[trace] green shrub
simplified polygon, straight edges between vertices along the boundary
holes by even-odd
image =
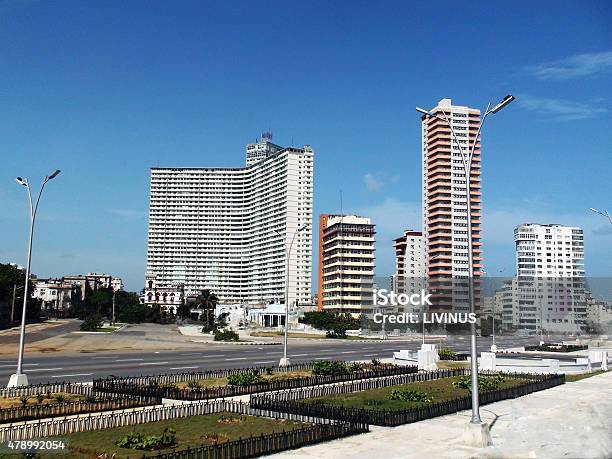
[[[231,386],[245,386],[257,384],[267,384],[268,382],[264,377],[257,373],[251,372],[246,373],[241,373],[230,375],[228,378],[228,384]]]
[[[351,372],[358,372],[363,370],[364,368],[363,364],[357,362],[353,362],[355,363],[348,364],[348,371]]]
[[[450,348],[442,348],[438,350],[438,355],[441,360],[452,360],[456,358],[456,353]]]
[[[36,398],[38,404],[42,404],[45,398],[44,394],[38,394],[37,393]]]
[[[161,436],[151,435],[147,435],[137,432],[131,432],[123,437],[115,443],[117,447],[141,450],[156,450],[170,447],[176,445],[176,433],[174,429],[170,428],[165,428]]]
[[[371,365],[374,366],[379,366],[381,365],[381,361],[379,359],[375,358],[374,357],[371,361]]]
[[[338,361],[330,361],[324,360],[322,361],[316,361],[313,365],[312,373],[315,375],[339,375],[348,374],[349,370],[344,362]]]
[[[29,396],[25,395],[23,397],[22,395],[19,399],[23,407],[27,406],[29,398]]]
[[[235,332],[231,330],[221,331],[216,330],[214,333],[214,340],[217,341],[239,341],[239,335]]]
[[[492,376],[484,376],[478,377],[478,382],[479,392],[494,390],[498,388],[500,384],[504,379],[500,374]],[[471,393],[471,378],[468,374],[467,376],[462,376],[452,383],[453,387],[460,389],[468,389]]]
[[[196,380],[191,380],[187,382],[187,388],[188,388],[193,391],[195,391],[201,388],[200,382]]]
[[[87,316],[80,326],[80,331],[95,331],[99,328],[101,328],[103,324],[102,317],[98,314],[94,314]]]
[[[57,403],[63,403],[67,401],[67,399],[63,394],[59,393],[54,395],[54,398]]]
[[[433,397],[425,392],[417,390],[411,389],[406,389],[398,388],[392,390],[388,398],[392,400],[400,401],[405,402],[416,402],[429,403],[433,402]]]

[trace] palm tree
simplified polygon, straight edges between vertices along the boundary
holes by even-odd
[[[210,319],[211,313],[214,317],[214,310],[217,305],[219,301],[218,297],[212,292],[208,289],[203,289],[196,299],[196,309],[202,310],[206,317],[206,327],[210,328]]]

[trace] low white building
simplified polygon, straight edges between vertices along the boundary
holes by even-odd
[[[64,316],[71,304],[72,296],[76,290],[74,286],[70,284],[64,283],[62,279],[36,279],[31,297],[41,301],[41,310],[51,315],[60,316]]]
[[[169,312],[176,313],[176,309],[185,302],[184,284],[166,284],[160,283],[155,275],[147,273],[144,291],[140,298],[141,303],[150,306],[158,304],[164,309]]]
[[[269,304],[261,308],[252,308],[247,311],[247,320],[250,324],[265,328],[273,328],[284,327],[285,321],[285,308],[284,304]],[[290,308],[289,313],[289,327],[296,327],[298,324],[298,318],[303,312],[302,308]]]

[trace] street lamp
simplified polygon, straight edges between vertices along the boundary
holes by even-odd
[[[610,222],[612,225],[612,217],[608,211],[606,210],[600,211],[594,208],[590,208],[591,211],[595,213],[599,214],[607,218]]]
[[[470,312],[475,313],[474,289],[473,280],[473,253],[471,205],[471,169],[474,152],[484,123],[489,114],[496,114],[515,99],[513,95],[508,95],[499,103],[492,108],[490,102],[488,105],[480,122],[472,145],[467,154],[457,136],[450,120],[443,110],[441,116],[435,113],[417,107],[416,110],[428,118],[435,118],[442,121],[447,124],[450,129],[453,139],[460,151],[467,184],[466,189],[467,211],[466,219],[468,231],[467,231],[469,278],[468,284],[469,288],[469,294]],[[479,411],[478,372],[477,356],[476,333],[476,327],[475,323],[470,323],[471,341],[470,345],[471,363],[472,411],[471,424],[481,424],[482,422]]]
[[[26,188],[28,193],[30,216],[30,220],[27,261],[26,268],[21,324],[17,372],[11,376],[7,387],[19,387],[28,385],[27,375],[23,374],[23,361],[25,338],[26,312],[28,296],[32,250],[32,246],[35,220],[40,200],[46,184],[60,174],[61,170],[56,170],[50,175],[45,177],[40,189],[35,203],[33,203],[31,189],[27,180],[21,177],[16,178],[17,183]]]
[[[10,318],[11,327],[14,320],[14,315],[16,296],[17,290],[20,290],[24,288],[24,286],[18,286],[14,283],[13,291],[11,309],[11,320]]]
[[[289,301],[289,285],[290,255],[295,238],[298,233],[304,230],[310,225],[305,224],[296,230],[293,234],[290,245],[286,252],[286,268],[285,291],[285,313],[284,336],[284,345],[283,356],[279,362],[279,367],[286,367],[290,365],[290,360],[287,355],[288,339],[288,333]],[[273,231],[280,235],[282,234],[276,230]]]

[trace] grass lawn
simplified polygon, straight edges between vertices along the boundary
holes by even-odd
[[[211,415],[199,416],[103,430],[75,433],[61,438],[68,441],[69,451],[38,456],[36,457],[57,458],[94,459],[105,453],[110,457],[118,459],[130,457],[139,458],[145,454],[153,457],[159,452],[170,452],[173,448],[148,452],[144,451],[117,447],[115,443],[120,439],[131,432],[140,432],[146,435],[161,435],[165,427],[175,429],[177,442],[175,446],[177,450],[191,446],[236,440],[242,437],[265,434],[298,428],[307,425],[302,423],[258,417],[240,415],[231,413],[217,413]],[[3,455],[1,457],[12,457]]]
[[[86,396],[63,392],[62,393],[40,394],[44,397],[39,404],[54,404],[59,403],[57,399],[58,396],[63,397],[62,402],[69,402],[82,401],[86,399]],[[19,407],[23,406],[20,397],[4,397],[0,399],[0,409]],[[27,402],[28,405],[35,405],[39,403],[36,395],[29,395]],[[51,398],[47,396],[51,394]]]
[[[566,382],[574,382],[594,376],[602,374],[608,372],[606,371],[602,370],[598,370],[590,373],[580,374],[565,375]]]
[[[453,369],[468,368],[470,364],[466,361],[457,361],[445,360],[441,360],[437,362],[437,365],[439,369]]]
[[[269,381],[275,381],[299,378],[312,376],[312,370],[301,370],[299,371],[276,372],[271,375],[268,375],[263,372],[262,377]],[[219,377],[217,378],[209,378],[197,380],[201,388],[219,387],[228,385],[228,377]],[[175,386],[179,388],[187,388],[189,383],[187,381],[174,383]]]
[[[442,402],[456,398],[468,396],[470,392],[466,389],[458,389],[452,386],[452,382],[459,380],[458,376],[451,378],[442,378],[437,380],[418,382],[402,385],[345,394],[334,396],[316,398],[304,400],[307,402],[322,402],[326,404],[351,408],[361,408],[375,410],[403,410],[427,405],[427,402],[408,402],[392,400],[388,397],[394,389],[411,389],[426,393],[429,396],[433,398],[433,403]],[[507,388],[520,385],[525,381],[523,380],[506,378],[499,384],[498,388]]]

